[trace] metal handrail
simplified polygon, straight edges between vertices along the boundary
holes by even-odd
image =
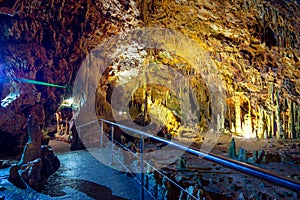
[[[236,170],[256,177],[257,178],[265,180],[285,188],[291,189],[296,191],[300,191],[300,183],[291,179],[279,175],[252,165],[251,165],[231,159],[224,157],[208,152],[201,151],[187,146],[170,141],[142,131],[138,130],[113,122],[103,119],[99,119],[77,127],[80,128],[93,123],[101,121],[109,124],[136,133],[140,135],[144,138],[149,138],[154,139],[163,143],[174,147],[192,154],[203,158],[204,159],[217,163]]]
[[[114,157],[121,165],[123,167],[127,170],[126,173],[128,172],[143,188],[142,190],[145,190],[151,198],[156,200],[158,198],[155,198],[155,197],[148,189],[144,187],[144,184],[142,184],[142,180],[140,180],[135,176],[134,175],[126,165],[124,164],[123,163],[116,155],[112,154],[113,157],[114,155]],[[121,147],[127,150],[129,150],[128,147],[127,147],[115,140],[114,141],[115,143]],[[150,165],[152,168],[163,176],[169,179],[169,178],[160,172],[151,165]],[[131,153],[134,157],[138,158],[138,156],[134,153],[130,151],[127,152]],[[144,195],[142,192],[141,197],[141,199],[144,199]],[[108,135],[107,137],[110,139],[112,139],[111,136]],[[147,162],[143,161],[144,163],[148,164]],[[101,137],[103,135],[102,133]],[[101,148],[102,150],[102,145]],[[142,177],[142,174],[141,175]]]

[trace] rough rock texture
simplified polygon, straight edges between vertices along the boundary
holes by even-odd
[[[14,184],[19,187],[23,180],[31,187],[36,190],[41,190],[49,177],[52,174],[60,168],[60,162],[58,158],[54,153],[52,148],[47,145],[41,145],[42,141],[42,133],[39,127],[35,124],[32,116],[29,116],[27,123],[27,129],[29,137],[24,149],[20,160],[16,166],[11,167],[10,172],[10,181]],[[20,176],[18,170],[18,169],[20,169]]]
[[[22,189],[26,189],[27,187],[26,185],[19,174],[18,170],[18,166],[16,165],[15,165],[11,167],[10,170],[8,181],[9,181],[15,185],[16,186]]]
[[[237,199],[242,199],[241,196],[245,199],[261,200],[266,199],[290,199],[290,200],[299,198],[297,191],[292,191],[272,184],[272,183],[263,181],[244,174],[238,173],[236,171],[214,163],[210,163],[202,159],[198,159],[195,157],[189,157],[192,155],[182,155],[187,161],[185,170],[180,170],[176,169],[176,164],[171,165],[160,170],[160,173],[156,172],[156,171],[145,174],[146,185],[152,193],[154,195],[159,199],[192,199],[191,194],[196,199],[222,199],[226,200]],[[174,183],[179,185],[186,190],[185,192],[181,191]],[[159,173],[165,174],[168,178],[164,177]]]
[[[30,186],[34,189],[39,191],[43,188],[49,177],[52,174],[59,169],[60,165],[60,161],[56,155],[54,155],[53,150],[47,146],[42,146],[41,149],[41,156],[37,158],[24,163],[21,167],[20,172],[20,174],[23,180]]]
[[[31,142],[28,143],[27,142],[24,148],[24,151],[21,158],[20,165],[21,165],[28,162],[36,159],[41,157],[41,151],[40,146],[35,146],[37,145]]]
[[[69,89],[42,86],[21,82],[20,78],[30,79],[63,85],[72,85],[81,62],[92,48],[109,37],[122,31],[144,26],[166,27],[184,34],[193,39],[208,52],[216,65],[223,79],[227,97],[226,101],[228,107],[225,119],[226,127],[236,133],[241,126],[250,128],[257,137],[277,137],[296,138],[300,130],[299,111],[300,76],[299,29],[299,2],[281,0],[277,1],[273,0],[264,1],[258,0],[224,0],[220,1],[210,0],[205,1],[195,0],[138,1],[116,0],[93,1],[53,0],[32,1],[23,0],[18,8],[18,12],[12,17],[5,15],[0,15],[0,39],[1,47],[0,64],[2,69],[0,73],[4,81],[0,85],[1,90],[0,95],[3,100],[8,94],[12,94],[16,99],[5,108],[0,107],[0,151],[18,152],[21,148],[16,148],[25,144],[25,125],[27,116],[31,114],[35,117],[39,125],[46,126],[63,99],[70,95]],[[99,116],[111,118],[111,111],[109,99],[108,74],[108,69],[104,78],[100,80],[96,106]],[[207,95],[205,87],[195,84],[200,103],[203,108],[202,113],[202,127],[205,128],[210,117],[210,102],[214,99]],[[177,67],[184,63],[181,59],[169,59],[159,58],[159,51],[155,56],[161,63]],[[236,92],[242,92],[238,107],[241,107],[241,121],[235,121]],[[146,55],[140,51],[133,55],[127,54],[130,61],[137,61],[136,66],[140,66],[139,59]],[[127,65],[120,61],[115,61],[115,67],[121,66],[120,73],[135,65]],[[185,75],[190,73],[193,69],[188,69]],[[6,147],[5,143],[13,144]],[[196,75],[193,80],[198,80]]]
[[[287,122],[288,115],[285,113],[286,109],[287,101],[295,102],[297,111],[299,108],[299,59],[300,55],[299,46],[299,37],[300,33],[299,24],[299,4],[293,1],[245,1],[241,0],[229,1],[215,1],[211,0],[205,1],[176,1],[170,0],[162,2],[159,1],[141,2],[139,6],[148,8],[143,13],[149,12],[146,19],[148,26],[155,26],[164,27],[179,31],[189,36],[195,40],[208,51],[223,78],[224,82],[223,86],[226,92],[228,109],[226,115],[227,127],[234,128],[238,126],[235,121],[234,108],[236,92],[241,92],[241,114],[242,122],[245,123],[244,116],[249,112],[252,119],[252,128],[259,134],[267,129],[259,126],[268,127],[269,131],[276,128],[266,125],[260,125],[257,118],[261,118],[263,122],[269,120],[267,116],[277,118],[277,127],[283,126],[284,133],[276,133],[284,135],[286,139],[291,131]],[[260,108],[265,115],[257,116]],[[275,134],[274,131],[268,135]],[[277,105],[276,98],[279,99]],[[248,101],[250,105],[248,109]]]
[[[25,0],[21,2],[18,12],[12,17],[5,15],[0,15],[0,33],[1,53],[0,57],[1,75],[1,90],[0,95],[3,100],[11,91],[15,90],[19,91],[19,97],[5,108],[0,107],[0,127],[1,131],[0,140],[0,151],[19,153],[22,148],[15,149],[16,147],[25,144],[25,129],[26,120],[29,114],[33,115],[41,126],[45,126],[49,121],[63,99],[70,95],[70,91],[67,89],[23,83],[17,78],[29,79],[57,84],[62,86],[71,84],[82,61],[89,51],[101,41],[111,35],[130,27],[136,26],[137,9],[135,9],[134,2],[122,1],[90,1],[54,1],[46,0],[35,2]],[[6,147],[3,143],[11,143],[11,145]]]
[[[9,161],[5,160],[0,160],[0,169],[2,169],[7,168],[11,166],[11,163]]]
[[[42,178],[41,176],[42,162],[40,158],[37,158],[37,159],[27,163],[26,164],[22,166],[20,173],[21,176],[24,181],[33,188],[37,189],[41,187]]]

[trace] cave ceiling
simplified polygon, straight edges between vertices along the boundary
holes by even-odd
[[[273,0],[264,1],[258,0],[247,1],[239,0],[208,1],[190,0],[141,1],[123,0],[72,0],[10,1],[0,0],[0,45],[1,87],[0,95],[2,100],[11,93],[15,100],[0,108],[0,128],[2,132],[17,134],[23,133],[28,114],[38,116],[37,123],[45,126],[62,101],[71,93],[66,88],[58,87],[50,87],[21,82],[20,78],[56,84],[61,86],[72,85],[82,62],[89,52],[101,42],[118,33],[145,26],[168,28],[179,32],[194,40],[205,49],[218,68],[224,82],[223,86],[227,97],[228,106],[233,106],[233,97],[236,92],[243,92],[246,100],[250,99],[251,104],[260,105],[268,111],[270,85],[280,89],[280,97],[282,101],[289,99],[299,105],[300,83],[300,15],[299,2],[295,1]],[[118,81],[125,81],[126,71],[133,71],[140,66],[144,58],[149,52],[134,46],[121,58],[125,61],[115,60],[111,67],[117,73]],[[190,67],[183,59],[175,56],[171,59],[161,55],[170,53],[158,50],[154,56],[160,63],[178,67],[183,66]],[[102,80],[99,84],[100,101],[102,106],[109,104],[103,96],[107,91],[103,86],[107,84],[107,80]],[[199,98],[205,99],[205,88],[199,91]],[[107,74],[108,79],[113,78]]]

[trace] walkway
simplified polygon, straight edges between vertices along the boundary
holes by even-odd
[[[3,189],[0,190],[0,196],[5,197],[4,199],[18,200],[23,198],[28,199],[56,199],[58,200],[63,199],[82,200],[97,199],[101,200],[116,199],[127,199],[140,200],[140,185],[136,182],[134,178],[128,176],[103,164],[95,158],[87,151],[76,151],[74,152],[59,153],[58,156],[61,162],[61,167],[55,174],[51,176],[46,187],[42,192],[42,194],[36,192],[30,188],[23,190],[16,188],[9,182],[4,179],[0,179],[0,185]],[[7,175],[8,171],[5,172]]]
[[[129,177],[126,175],[103,164],[95,158],[87,151],[78,151],[58,155],[62,164],[57,173],[49,179],[49,183],[47,187],[44,191],[44,193],[54,196],[61,196],[61,194],[65,194],[63,199],[70,197],[70,199],[75,197],[80,194],[80,198],[75,199],[137,199],[136,200],[140,199],[140,185],[136,182],[134,178]],[[83,198],[83,194],[87,195]]]

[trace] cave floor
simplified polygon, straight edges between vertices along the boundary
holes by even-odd
[[[13,199],[11,200],[27,199],[86,199],[140,199],[140,185],[136,182],[134,178],[128,176],[103,164],[95,158],[87,151],[77,151],[73,152],[57,153],[62,165],[59,170],[49,178],[48,182],[44,190],[40,193],[39,193],[28,187],[27,189],[23,190],[16,187],[9,182],[2,176],[9,175],[9,169],[0,170],[0,199]]]
[[[109,147],[101,152],[97,149],[86,151],[69,151],[69,145],[63,141],[51,140],[50,143],[61,162],[61,167],[56,173],[49,178],[48,183],[43,191],[39,193],[29,188],[25,190],[18,189],[9,182],[3,176],[8,175],[9,169],[0,170],[0,199],[140,199],[140,185],[136,182],[134,178],[128,176],[124,173],[107,166],[110,160],[100,162],[99,157],[95,158],[92,154],[96,151],[98,156],[101,155],[106,159],[110,159]],[[200,167],[204,169],[211,169],[211,172],[201,173],[203,177],[207,181],[213,179],[218,181],[213,184],[216,190],[220,190],[217,183],[224,184],[221,180],[236,180],[238,183],[228,183],[228,188],[222,190],[228,193],[232,192],[231,185],[239,185],[243,188],[247,188],[257,192],[257,188],[262,182],[224,168],[220,166],[198,160],[188,155],[184,154],[188,168],[193,171]],[[250,152],[254,150],[263,150],[271,152],[287,152],[298,157],[300,148],[299,144],[299,140],[282,141],[270,140],[260,140],[236,138],[236,146],[238,150],[241,146]],[[299,177],[299,164],[287,162],[260,164],[255,164],[261,167],[285,176],[295,177]],[[218,139],[218,143],[212,150],[212,152],[220,155],[227,156],[228,146],[232,137],[224,135]],[[268,186],[262,186],[258,189],[267,193],[274,193],[278,194],[287,193],[283,199],[292,199],[296,197],[283,189],[264,183]],[[167,151],[170,152],[164,156],[172,157],[172,151]],[[252,192],[243,191],[248,197]],[[185,176],[184,172],[179,172],[181,176]],[[159,160],[166,161],[161,156]],[[176,163],[172,161],[175,168]],[[171,166],[170,170],[173,171]],[[244,181],[246,185],[243,185]]]

